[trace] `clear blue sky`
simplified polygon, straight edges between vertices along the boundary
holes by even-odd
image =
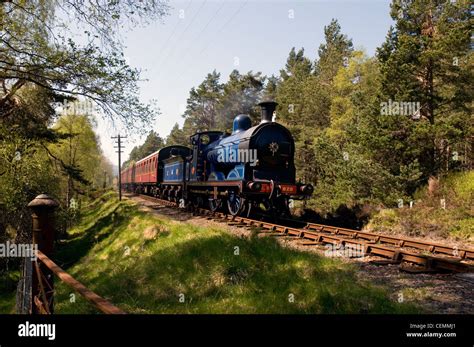
[[[389,15],[389,0],[330,0],[326,1],[312,0],[287,1],[279,0],[184,0],[170,2],[170,15],[164,18],[162,23],[155,23],[125,33],[125,55],[132,66],[142,69],[142,77],[149,80],[140,84],[142,101],[156,99],[161,112],[155,123],[149,125],[163,137],[167,136],[175,123],[183,124],[182,116],[191,87],[196,86],[214,69],[221,73],[221,79],[224,83],[233,68],[241,72],[260,71],[265,75],[277,75],[285,63],[290,49],[304,47],[306,56],[314,61],[319,46],[324,40],[324,27],[334,18],[338,19],[344,33],[352,39],[355,47],[364,49],[369,55],[373,55],[376,49],[384,40],[392,21]],[[112,129],[99,121],[99,133],[105,154],[115,165],[116,157],[110,138]],[[123,158],[127,160],[129,151],[145,139],[137,137],[129,138]]]

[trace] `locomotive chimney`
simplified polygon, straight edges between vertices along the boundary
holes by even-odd
[[[265,101],[258,104],[261,108],[261,123],[271,122],[272,121],[273,113],[275,109],[278,104],[276,102],[272,101]]]

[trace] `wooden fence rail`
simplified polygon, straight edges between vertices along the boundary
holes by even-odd
[[[33,234],[32,239],[33,244],[37,245],[37,259],[25,264],[25,268],[31,268],[31,281],[26,281],[23,278],[23,283],[31,283],[31,292],[28,293],[30,300],[27,300],[29,307],[27,311],[32,314],[50,314],[54,313],[54,275],[58,276],[62,281],[77,292],[96,307],[102,312],[108,314],[125,314],[125,312],[115,306],[86,287],[67,273],[49,258],[53,251],[54,239],[54,217],[53,212],[59,205],[57,201],[45,194],[41,194],[29,203],[28,206],[32,211]]]
[[[125,314],[125,312],[115,306],[86,287],[67,273],[50,259],[40,251],[38,251],[38,259],[67,285],[76,291],[87,300],[95,306],[104,313],[109,314]]]

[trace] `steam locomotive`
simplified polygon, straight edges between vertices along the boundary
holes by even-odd
[[[231,215],[248,215],[257,208],[270,215],[290,215],[289,203],[290,199],[305,199],[313,193],[313,185],[296,182],[296,171],[294,163],[295,144],[289,129],[271,120],[277,104],[273,100],[259,103],[261,110],[261,123],[252,127],[250,116],[241,114],[234,118],[232,134],[216,131],[206,131],[196,133],[190,137],[190,147],[178,145],[165,147],[122,170],[122,190],[149,195],[176,202],[182,206],[207,207],[212,211],[224,209]]]

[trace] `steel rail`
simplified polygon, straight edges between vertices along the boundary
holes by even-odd
[[[363,256],[371,255],[390,259],[389,263],[400,264],[404,262],[420,265],[428,270],[442,270],[458,272],[474,272],[474,266],[461,261],[472,258],[473,251],[465,248],[459,249],[460,257],[453,256],[454,248],[438,244],[411,239],[398,238],[385,235],[329,226],[325,225],[309,223],[303,228],[296,228],[238,216],[233,216],[220,212],[214,212],[198,207],[194,212],[219,221],[224,221],[234,225],[239,225],[259,228],[284,235],[299,238],[310,240],[306,245],[313,245],[329,244],[351,248],[357,247],[363,250]],[[435,256],[418,253],[403,249],[401,247],[410,247],[415,248],[433,253],[436,249],[437,253],[451,254],[451,256]],[[147,200],[154,201],[166,206],[177,207],[177,203],[144,195],[138,195]]]
[[[325,225],[312,223],[306,223],[305,229],[314,230],[322,232],[327,232],[338,235],[344,235],[353,238],[357,238],[375,242],[389,244],[400,247],[405,247],[418,249],[430,252],[431,253],[439,253],[454,256],[458,255],[460,259],[474,260],[474,250],[462,247],[463,248],[454,247],[436,243],[410,238],[403,238],[386,235],[378,233],[360,231],[356,230]]]

